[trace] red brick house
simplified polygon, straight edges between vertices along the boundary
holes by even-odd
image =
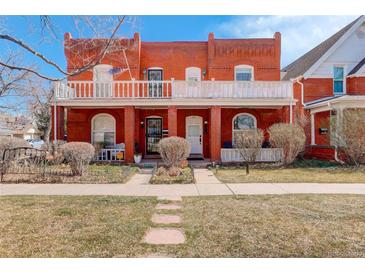
[[[154,157],[157,152],[157,142],[165,136],[180,136],[186,138],[191,144],[193,156],[203,157],[212,161],[228,161],[238,156],[232,148],[233,132],[240,129],[256,127],[264,129],[277,122],[293,122],[295,101],[292,91],[293,85],[291,81],[280,81],[281,34],[277,32],[271,39],[216,39],[211,32],[207,41],[197,42],[143,42],[137,32],[132,39],[120,39],[120,43],[126,46],[126,50],[115,56],[105,56],[101,65],[57,85],[53,113],[53,139],[63,139],[67,134],[67,141],[103,142],[106,146],[99,158],[103,160],[117,157],[119,151],[124,151],[124,161],[132,162],[135,151],[141,152],[144,158]],[[86,57],[74,53],[69,45],[80,44],[81,39],[72,39],[71,34],[65,33],[65,53],[69,71]],[[261,157],[264,161],[278,157],[274,149],[263,150]],[[124,73],[114,74],[113,71],[125,71]]]
[[[320,44],[283,69],[282,70],[282,80],[293,82],[293,90],[294,96],[297,100],[296,109],[297,115],[304,115],[308,117],[310,122],[308,126],[307,156],[323,159],[335,159],[338,157],[335,149],[333,140],[331,140],[331,117],[334,116],[340,117],[344,109],[349,108],[365,108],[365,17],[361,16]]]

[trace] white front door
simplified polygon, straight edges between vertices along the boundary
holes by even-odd
[[[202,117],[198,116],[188,116],[190,117],[186,117],[186,138],[189,143],[190,143],[191,147],[191,153],[194,154],[202,154],[203,133],[202,131],[203,121]]]

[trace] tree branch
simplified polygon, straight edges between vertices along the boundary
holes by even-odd
[[[61,78],[54,78],[48,77],[32,69],[24,67],[10,65],[2,62],[1,60],[0,62],[0,66],[3,66],[8,68],[12,70],[24,71],[32,73],[43,79],[53,81],[59,81],[63,79]]]
[[[0,34],[0,39],[6,40],[16,44],[32,54],[36,56],[42,60],[46,63],[56,68],[58,71],[67,76],[74,76],[86,71],[98,64],[99,64],[106,55],[111,44],[116,34],[120,27],[123,23],[125,19],[124,15],[119,21],[117,25],[114,29],[105,46],[101,53],[88,63],[82,67],[75,70],[71,72],[68,72],[60,67],[59,65],[42,54],[38,52],[28,45],[22,41],[16,38],[6,34]],[[63,78],[55,78],[49,77],[38,72],[30,68],[19,66],[11,65],[0,61],[0,65],[8,68],[13,70],[26,71],[34,74],[43,79],[53,81],[58,81]]]

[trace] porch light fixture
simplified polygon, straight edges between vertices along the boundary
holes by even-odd
[[[142,128],[144,128],[144,121],[141,121],[140,123]]]
[[[206,75],[207,71],[206,73],[206,68],[203,68],[202,73],[203,76],[207,76]]]
[[[208,121],[204,121],[204,133],[207,133],[208,131]]]
[[[143,68],[143,74],[146,75],[147,73],[147,69],[145,68]]]

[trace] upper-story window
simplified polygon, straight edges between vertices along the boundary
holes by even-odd
[[[343,93],[344,91],[344,67],[342,66],[334,66],[333,71],[333,87],[334,93]]]
[[[246,65],[238,65],[237,67],[236,65],[234,70],[235,76],[235,81],[253,81],[254,79],[254,71],[252,66]]]
[[[101,65],[96,65],[93,69],[93,80],[99,82],[109,82],[113,81],[113,76],[112,72],[113,66],[105,64],[99,64]]]
[[[186,81],[193,82],[201,81],[201,69],[197,67],[189,67],[185,69],[185,77]]]
[[[105,64],[99,64],[101,65],[97,65],[93,68],[94,92],[94,96],[97,97],[111,97],[113,94],[113,76],[112,72],[113,66]]]

